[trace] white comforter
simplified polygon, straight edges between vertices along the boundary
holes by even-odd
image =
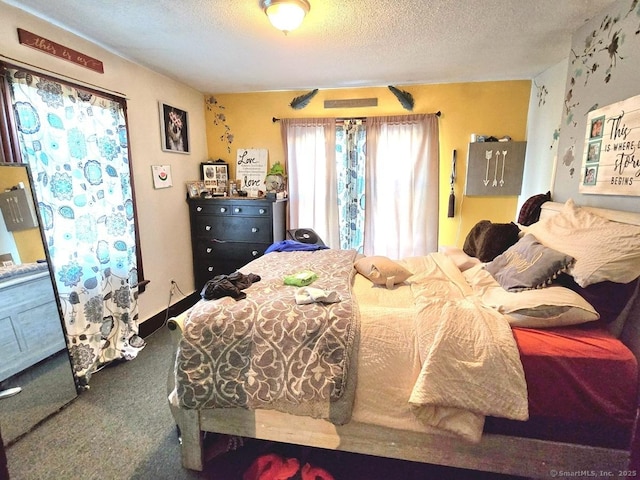
[[[359,375],[353,420],[398,428],[421,430],[427,429],[460,436],[472,442],[480,441],[485,415],[521,420],[528,419],[527,389],[517,347],[507,321],[502,315],[480,303],[459,270],[449,258],[440,253],[427,256],[405,259],[402,264],[415,274],[407,280],[410,286],[399,286],[393,291],[374,286],[358,274],[354,290],[359,303],[361,316],[361,345],[359,355]]]

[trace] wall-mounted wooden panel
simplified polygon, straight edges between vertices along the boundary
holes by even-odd
[[[526,142],[477,142],[469,144],[465,195],[472,196],[517,196],[521,192],[526,146]]]

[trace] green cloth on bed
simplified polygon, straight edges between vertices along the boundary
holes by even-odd
[[[284,283],[287,285],[302,287],[310,284],[319,277],[313,272],[308,270],[305,270],[294,274],[288,275],[284,277]]]

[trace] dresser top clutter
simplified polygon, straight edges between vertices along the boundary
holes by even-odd
[[[285,223],[286,199],[277,199],[238,197],[215,197],[213,198],[188,198],[190,216],[195,288],[200,291],[207,281],[218,275],[232,273],[250,261],[261,256],[270,245],[285,239],[286,229]]]

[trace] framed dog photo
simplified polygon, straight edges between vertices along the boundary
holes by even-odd
[[[201,177],[204,183],[205,187],[211,191],[212,195],[217,196],[222,196],[226,193],[229,178],[228,173],[228,164],[215,162],[213,163],[201,163]]]
[[[190,154],[189,137],[189,132],[188,113],[184,110],[171,106],[159,101],[161,132],[162,150],[168,152]]]

